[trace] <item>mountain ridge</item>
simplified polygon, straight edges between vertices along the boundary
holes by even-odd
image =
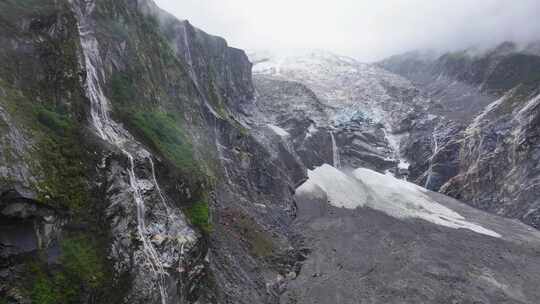
[[[484,134],[503,125],[519,148],[495,157],[518,156],[514,179],[518,182],[534,170],[527,158],[535,146],[537,98],[525,104],[513,93],[505,98],[480,100],[490,105],[479,119],[455,120],[428,96],[431,91],[412,80],[371,64],[324,52],[272,62],[256,60],[254,69],[244,51],[229,47],[225,39],[210,35],[160,10],[152,0],[33,0],[26,2],[7,0],[0,3],[0,175],[0,303],[162,303],[356,303],[366,300],[376,303],[460,302],[507,302],[534,303],[538,297],[540,234],[524,224],[469,207],[449,197],[423,189],[403,179],[431,188],[441,172],[440,160],[456,160],[448,168],[464,179],[452,182],[446,191],[477,207],[476,198],[498,201],[484,195],[489,178],[468,188],[469,176],[460,175],[462,168],[489,166],[493,163],[467,163],[483,150]],[[505,215],[520,218],[535,207],[529,204],[526,209],[504,210]],[[469,145],[482,147],[460,155],[464,134]],[[524,188],[522,201],[530,201],[536,190]],[[456,82],[455,92],[476,86]],[[461,99],[451,99],[443,105],[457,105]],[[444,61],[451,67],[462,67],[459,62]],[[473,121],[475,128],[468,128],[462,121]],[[428,84],[432,75],[421,71]],[[520,114],[513,121],[508,112]],[[450,76],[438,80],[446,85]]]

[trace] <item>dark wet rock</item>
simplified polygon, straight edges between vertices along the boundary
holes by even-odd
[[[538,228],[537,178],[535,146],[538,86],[538,54],[534,52],[534,42],[529,47],[522,48],[513,43],[506,42],[493,49],[482,51],[474,49],[440,55],[418,52],[390,58],[379,64],[385,68],[408,78],[421,89],[423,94],[436,101],[429,107],[428,112],[439,117],[436,123],[416,125],[413,130],[404,152],[412,156],[421,154],[421,157],[411,157],[411,175],[416,182],[433,190],[439,190],[481,209],[519,219]],[[434,138],[441,142],[443,149],[434,153]],[[430,171],[436,180],[427,181]]]
[[[416,122],[426,116],[422,111],[426,106],[426,101],[419,95],[419,91],[405,79],[372,65],[360,63],[353,59],[329,53],[314,51],[297,57],[275,58],[252,54],[252,60],[257,63],[254,67],[254,81],[257,94],[253,105],[247,106],[245,112],[254,117],[254,123],[273,124],[289,132],[293,146],[309,169],[327,162],[345,167],[368,167],[383,172],[387,170],[399,174],[398,164],[406,168],[406,162],[401,158],[400,144]],[[405,168],[402,173],[406,175]]]
[[[380,302],[531,302],[537,295],[531,286],[538,282],[536,240],[522,226],[468,209],[446,198],[438,198],[496,230],[506,225],[505,237],[495,240],[466,231],[443,228],[419,221],[396,219],[366,208],[350,211],[330,207],[326,199],[304,201],[293,194],[307,179],[307,170],[329,163],[343,167],[365,167],[407,178],[433,189],[441,188],[479,207],[536,223],[536,175],[538,114],[536,102],[526,103],[534,95],[526,76],[516,73],[506,76],[501,70],[522,71],[530,61],[529,76],[535,73],[535,45],[528,46],[526,56],[514,56],[515,46],[505,45],[488,55],[492,63],[449,55],[434,64],[437,58],[419,59],[399,67],[411,81],[372,65],[362,64],[350,58],[318,52],[283,66],[268,65],[267,58],[253,61],[268,66],[252,76],[252,65],[244,51],[229,47],[223,38],[212,36],[161,10],[150,0],[55,1],[40,0],[35,8],[12,1],[0,3],[0,274],[0,302],[29,303],[40,283],[57,286],[56,276],[77,277],[68,272],[65,245],[76,239],[95,265],[84,271],[103,271],[102,281],[74,280],[72,286],[82,286],[71,303],[288,303],[295,300],[325,303],[359,301],[359,297]],[[496,95],[520,82],[530,88],[491,109],[474,129],[470,123]],[[28,272],[37,264],[38,274]],[[165,301],[159,287],[164,285]]]
[[[0,196],[0,293],[14,299],[19,303],[26,303],[27,299],[24,293],[12,284],[23,277],[26,267],[25,261],[42,259],[47,263],[52,265],[59,262],[58,245],[62,231],[68,220],[68,216],[64,211],[53,208],[33,199],[22,196],[18,191],[13,189],[3,192]]]

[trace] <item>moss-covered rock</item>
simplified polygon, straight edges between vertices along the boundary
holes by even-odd
[[[105,284],[112,284],[111,278],[111,274],[107,272],[107,265],[102,252],[99,251],[100,245],[93,239],[84,235],[75,235],[65,238],[61,243],[61,254],[59,259],[60,265],[54,268],[42,263],[31,263],[28,265],[29,271],[29,291],[32,303],[41,304],[56,304],[79,303],[84,302],[86,298],[90,297],[96,300],[103,297],[103,291],[106,287]]]
[[[195,203],[191,206],[185,209],[185,213],[192,225],[196,226],[204,232],[208,234],[212,231],[212,225],[210,219],[210,211],[208,202],[206,200],[202,200]]]

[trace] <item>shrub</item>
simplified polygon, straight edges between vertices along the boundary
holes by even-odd
[[[104,270],[102,258],[98,254],[97,250],[92,246],[92,242],[87,237],[78,237],[69,239],[63,241],[61,246],[62,250],[61,262],[64,267],[67,274],[71,277],[92,289],[98,288],[104,277]]]
[[[65,116],[39,106],[37,110],[37,115],[38,121],[48,128],[52,131],[62,136],[66,134],[70,128],[72,128],[73,124],[68,117]]]
[[[197,173],[199,170],[196,160],[194,158],[192,146],[184,132],[180,126],[178,120],[172,115],[157,111],[150,112],[138,112],[132,115],[132,121],[143,134],[145,138],[167,158],[172,161],[175,166],[183,172],[188,173]]]
[[[185,210],[185,213],[189,220],[190,220],[191,224],[197,227],[206,233],[210,233],[212,231],[212,227],[209,216],[210,215],[208,202],[204,201],[199,201],[190,207]]]
[[[30,291],[30,296],[33,304],[50,304],[79,303],[83,292],[88,292],[93,293],[98,291],[102,286],[105,279],[104,269],[105,269],[103,258],[99,256],[92,240],[83,236],[79,236],[63,240],[61,244],[62,253],[60,258],[62,269],[52,272],[46,265],[34,264],[30,264],[30,272],[32,276],[32,285]]]

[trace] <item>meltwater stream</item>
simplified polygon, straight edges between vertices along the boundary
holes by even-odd
[[[439,150],[438,138],[435,132],[433,132],[432,139],[432,146],[433,146],[431,158],[430,156],[429,161],[429,166],[426,179],[424,186],[427,190],[431,184],[432,179],[433,175],[434,163],[434,159],[440,151]]]
[[[335,138],[333,131],[330,131],[330,133],[332,144],[333,162],[333,166],[336,168],[340,168],[341,166],[340,156],[339,151]]]
[[[136,176],[135,169],[135,155],[129,150],[136,150],[138,157],[150,162],[152,170],[153,183],[169,215],[169,209],[155,177],[154,166],[149,152],[140,147],[123,127],[113,121],[109,117],[109,104],[100,83],[100,76],[103,77],[103,71],[98,70],[102,63],[99,53],[98,42],[93,31],[89,16],[95,7],[94,1],[85,1],[80,5],[73,6],[79,22],[79,32],[86,71],[86,94],[91,103],[91,122],[97,133],[101,138],[119,148],[129,160],[129,166],[128,170],[130,187],[137,211],[137,231],[142,244],[142,249],[147,264],[156,277],[162,304],[166,304],[168,296],[165,285],[167,274],[156,250],[150,240],[150,236],[145,223],[145,202],[142,194],[143,185]]]

